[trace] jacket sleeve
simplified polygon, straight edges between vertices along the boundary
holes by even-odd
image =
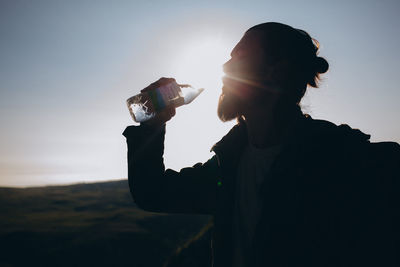
[[[218,166],[216,156],[213,157],[203,164],[198,163],[191,167],[181,169],[179,172],[169,169],[165,170],[163,159],[164,142],[165,132],[165,126],[158,130],[150,129],[143,126],[128,126],[123,133],[127,141],[128,151],[127,155],[128,161],[128,178],[130,191],[136,204],[144,210],[154,212],[206,214],[213,215],[215,210],[216,190],[216,186]]]

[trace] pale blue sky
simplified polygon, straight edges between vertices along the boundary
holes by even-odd
[[[178,81],[205,87],[206,91],[191,105],[178,109],[176,118],[168,125],[166,141],[165,161],[167,166],[177,169],[206,159],[211,156],[209,149],[233,125],[220,123],[216,116],[217,97],[220,91],[220,75],[221,65],[247,28],[262,22],[277,21],[305,30],[322,44],[320,54],[330,62],[330,70],[324,77],[319,89],[310,89],[303,101],[304,110],[316,118],[329,120],[337,124],[344,123],[372,135],[372,141],[400,141],[399,106],[400,93],[398,84],[400,55],[399,18],[400,5],[398,1],[154,1],[0,1],[0,186],[22,186],[71,183],[125,178],[127,174],[125,141],[121,134],[125,127],[132,123],[124,100],[161,76],[176,77]]]

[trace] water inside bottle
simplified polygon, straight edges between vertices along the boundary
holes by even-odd
[[[127,101],[129,110],[132,117],[135,121],[139,122],[143,122],[149,120],[155,116],[157,114],[156,113],[153,108],[152,110],[150,104],[151,104],[149,99],[142,101],[143,95],[140,94],[133,97],[132,97]]]
[[[144,92],[139,94],[132,97],[127,100],[127,105],[133,120],[140,123],[151,119],[156,116],[156,114],[168,106],[173,106],[178,107],[182,105],[190,103],[204,90],[203,88],[195,89],[189,85],[179,85],[175,82]]]

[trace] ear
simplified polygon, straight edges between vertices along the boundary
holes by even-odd
[[[274,64],[270,75],[272,76],[269,78],[277,83],[282,85],[288,82],[288,79],[293,76],[295,70],[292,64],[286,59],[281,59]]]

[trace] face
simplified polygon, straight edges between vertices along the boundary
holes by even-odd
[[[240,41],[234,48],[231,53],[231,59],[223,65],[224,74],[222,92],[219,99],[218,112],[219,118],[223,121],[228,121],[244,114],[250,109],[258,105],[268,105],[268,99],[273,100],[278,93],[274,85],[274,69],[276,65],[268,56],[265,47],[262,46],[261,36],[259,31],[254,30],[246,33]]]

